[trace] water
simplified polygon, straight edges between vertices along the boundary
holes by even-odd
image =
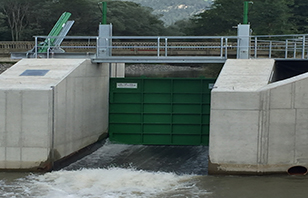
[[[31,197],[42,198],[143,198],[216,198],[279,198],[302,198],[308,196],[308,179],[304,176],[212,176],[206,175],[207,163],[207,157],[208,148],[204,146],[191,147],[161,146],[144,146],[122,145],[111,144],[107,142],[102,147],[92,154],[82,159],[59,171],[55,171],[48,173],[37,173],[33,174],[29,173],[0,173],[0,197],[17,198]]]

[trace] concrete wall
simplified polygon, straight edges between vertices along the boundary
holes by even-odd
[[[214,174],[220,173],[247,174],[285,173],[292,166],[301,166],[308,167],[308,147],[306,142],[308,141],[308,73],[304,74],[288,79],[272,83],[269,82],[274,66],[274,60],[228,60],[225,65],[214,86],[212,93],[211,119],[210,130],[209,173]]]
[[[92,64],[90,60],[80,59],[72,59],[68,60],[60,59],[25,59],[20,61],[0,76],[0,169],[41,169],[48,168],[52,160],[57,160],[69,155],[88,145],[97,141],[100,136],[107,133],[108,127],[108,103],[109,81],[109,64],[97,65],[99,64]],[[26,70],[49,70],[44,76],[19,76]]]
[[[50,149],[51,121],[52,114],[51,107],[51,103],[52,95],[51,90],[19,90],[9,89],[5,90],[1,89],[0,92],[0,169],[22,169],[36,166],[40,166],[41,162],[45,162],[48,158]]]
[[[98,65],[92,64],[90,60],[87,60],[82,63],[55,87],[55,123],[54,146],[56,159],[66,156],[96,141],[100,135],[108,132],[108,106],[109,102],[108,98],[109,92],[109,64]]]
[[[263,164],[268,164],[270,171],[286,171],[289,167],[297,165],[308,167],[308,154],[307,150],[308,132],[308,102],[307,98],[308,92],[307,88],[308,84],[308,73],[307,73],[285,80],[273,83],[260,90],[261,96],[263,99],[263,105],[261,110],[263,119],[264,126],[262,129],[262,137],[263,141],[262,150],[263,159],[262,160]],[[274,167],[279,164],[279,168]]]

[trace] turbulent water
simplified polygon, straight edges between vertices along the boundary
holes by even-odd
[[[304,176],[253,176],[247,177],[241,176],[210,176],[206,174],[207,165],[207,157],[208,148],[201,146],[192,147],[162,146],[142,146],[111,144],[107,142],[94,153],[72,164],[61,170],[43,174],[15,173],[0,173],[0,197],[15,198],[33,197],[38,198],[247,198],[300,198],[307,197],[308,191],[308,179]]]
[[[161,197],[198,197],[209,193],[205,190],[200,190],[195,184],[194,180],[200,177],[196,174],[185,174],[185,172],[195,172],[200,173],[202,167],[206,167],[205,163],[199,164],[197,158],[200,160],[206,160],[207,152],[207,147],[153,146],[124,145],[118,144],[111,144],[107,142],[99,149],[95,152],[61,170],[43,174],[37,174],[23,175],[16,173],[3,173],[1,182],[0,197],[30,197],[53,198],[65,197],[70,198],[94,198],[98,197],[109,198]],[[198,156],[201,155],[206,157]]]
[[[5,181],[2,182],[1,193],[3,197],[30,197],[53,198],[66,197],[71,198],[88,198],[101,197],[108,198],[121,197],[125,198],[144,197],[182,197],[186,193],[190,198],[190,195],[200,195],[200,193],[206,194],[206,191],[202,192],[194,185],[193,180],[195,176],[189,175],[180,176],[172,173],[154,172],[149,172],[140,170],[117,168],[110,168],[106,169],[85,169],[70,171],[63,170],[44,174],[42,175],[30,175],[19,179],[7,185]]]

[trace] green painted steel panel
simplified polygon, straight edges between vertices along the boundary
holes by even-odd
[[[171,125],[169,124],[165,124],[159,123],[161,124],[156,123],[152,124],[150,123],[146,123],[148,124],[143,124],[143,133],[148,134],[154,134],[152,133],[159,134],[170,134],[171,129]]]
[[[216,79],[196,78],[110,78],[110,96],[109,119],[109,137],[112,142],[131,144],[173,145],[208,145],[209,139],[210,105],[210,98],[211,88]]]
[[[59,36],[60,33],[66,22],[67,22],[71,15],[72,14],[68,12],[64,12],[60,17],[48,35],[48,37],[54,37]],[[50,39],[50,43],[48,43],[48,39],[47,39],[42,43],[44,44],[40,44],[38,52],[40,53],[45,52],[47,52],[49,44],[51,46],[52,46],[56,38],[48,38]]]

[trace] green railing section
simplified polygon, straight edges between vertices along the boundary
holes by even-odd
[[[110,81],[109,132],[109,137],[112,142],[131,144],[173,145],[208,145],[209,139],[210,105],[210,95],[211,89],[216,79],[194,78],[195,79],[185,78],[112,78]]]

